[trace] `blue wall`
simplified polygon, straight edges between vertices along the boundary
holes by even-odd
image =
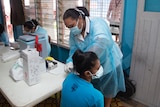
[[[160,0],[145,0],[145,6],[144,10],[146,11],[159,12],[160,12]]]
[[[68,58],[69,54],[69,49],[67,49],[61,46],[59,46],[55,44],[51,44],[51,50],[52,48],[51,52],[51,56],[55,59],[61,62],[65,63],[67,58]]]
[[[137,3],[137,0],[124,0],[124,9],[123,24],[122,39],[121,49],[123,54],[123,68],[124,70],[128,69],[126,72],[127,72],[128,75],[130,71],[130,69],[127,68],[130,68],[132,55],[132,51],[134,39],[135,28],[136,20]]]

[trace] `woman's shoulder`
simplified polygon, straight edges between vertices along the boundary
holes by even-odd
[[[42,34],[47,34],[47,30],[46,30],[42,27],[41,26],[37,26],[37,30],[36,28],[35,33]]]
[[[46,31],[47,32],[45,28],[41,26],[38,25],[37,28],[39,30]]]
[[[107,22],[104,18],[96,17],[92,17],[94,18],[90,18],[90,23],[91,21],[90,26],[95,28],[95,29],[99,28],[103,28],[107,26],[108,26]]]
[[[91,31],[95,32],[93,33],[95,34],[104,33],[105,34],[109,31],[110,31],[109,27],[106,21],[102,18],[97,17],[92,19],[91,18],[90,28],[91,26]]]
[[[94,23],[98,23],[102,22],[106,23],[105,19],[101,17],[90,17],[91,22]]]
[[[75,78],[76,75],[75,74],[71,72],[71,73],[68,74],[66,78],[67,79]]]

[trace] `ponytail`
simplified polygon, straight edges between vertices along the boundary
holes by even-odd
[[[93,52],[88,52],[90,51],[86,52],[82,52],[81,50],[76,50],[72,57],[73,60],[74,70],[80,74],[81,75],[83,75],[84,72],[91,69],[91,68],[95,66],[95,61],[99,59],[98,58],[97,55]]]

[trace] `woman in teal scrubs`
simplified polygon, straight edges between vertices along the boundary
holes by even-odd
[[[39,24],[36,20],[32,19],[33,20],[27,21],[24,23],[24,29],[25,33],[29,34],[38,35],[45,35],[46,44],[47,48],[47,54],[50,55],[51,49],[51,48],[48,37],[49,37],[47,31],[39,25]]]

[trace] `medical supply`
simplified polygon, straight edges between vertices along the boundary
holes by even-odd
[[[57,67],[58,63],[55,61],[53,57],[47,57],[46,60],[46,66],[48,71],[53,69]]]
[[[23,63],[24,79],[25,81],[29,86],[34,85],[40,82],[40,75],[44,69],[44,73],[46,71],[46,67],[44,62],[43,62],[42,58],[40,58],[38,51],[37,52],[35,48],[30,48],[28,47],[27,49],[23,50],[22,49],[21,56],[23,59]]]
[[[19,51],[9,50],[5,52],[2,54],[2,62],[6,62],[11,60],[16,59],[20,57],[20,55]]]
[[[23,35],[19,37],[18,41],[20,46],[20,50],[23,50],[27,48],[27,46],[30,46],[31,48],[35,48],[35,43],[36,35]],[[38,35],[38,43],[41,44],[41,52],[39,53],[41,57],[46,58],[48,56],[47,51],[47,44],[45,39],[45,35]]]
[[[55,59],[53,57],[49,56],[45,58],[47,59],[45,60],[53,61]]]

